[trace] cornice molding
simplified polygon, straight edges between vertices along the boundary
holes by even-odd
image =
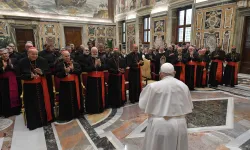
[[[220,1],[216,0],[207,0],[209,1],[200,2],[202,3],[197,3],[195,4],[195,8],[207,7],[206,6],[208,7],[212,5],[221,4],[226,3],[227,4],[231,2],[233,2],[233,0],[218,0]]]

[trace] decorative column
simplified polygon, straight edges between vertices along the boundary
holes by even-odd
[[[135,25],[135,43],[138,47],[140,43],[139,42],[139,37],[140,39],[139,34],[139,25],[140,27],[139,21],[139,17],[137,14]]]
[[[121,26],[120,26],[118,21],[116,21],[116,30],[115,34],[116,38],[116,42],[115,47],[119,48],[117,47],[119,47],[120,39],[121,30]]]
[[[167,33],[166,38],[166,43],[169,44],[172,42],[172,21],[173,17],[172,13],[172,9],[169,7],[168,13],[167,17],[168,16],[166,29]]]
[[[196,11],[195,4],[194,2],[192,5],[192,19],[191,34],[191,42],[190,40],[191,44],[195,44],[195,37],[196,39],[195,35],[195,31],[196,33],[195,29],[196,17],[195,19],[196,15]]]

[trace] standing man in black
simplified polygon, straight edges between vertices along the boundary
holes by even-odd
[[[129,55],[128,53],[127,60],[127,65],[129,68],[129,72],[128,76],[129,80],[129,98],[132,104],[139,101],[139,97],[142,89],[142,85],[141,76],[142,78],[141,70],[141,66],[145,65],[144,64],[142,57],[142,56],[138,51],[138,47],[137,45],[133,45],[133,50]]]
[[[45,76],[47,81],[48,88],[50,97],[51,107],[52,110],[51,111],[54,119],[54,113],[53,109],[55,105],[54,98],[55,100],[53,89],[53,85],[52,74],[53,76],[55,72],[55,68],[54,64],[57,58],[57,55],[54,54],[54,46],[52,45],[47,45],[45,49],[46,50],[44,50],[40,52],[39,51],[39,56],[43,58],[47,61],[49,66],[49,70]]]

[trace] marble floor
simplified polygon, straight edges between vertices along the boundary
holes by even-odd
[[[6,119],[1,119],[0,126],[0,150],[58,150],[111,150],[115,149],[122,150],[139,150],[142,144],[147,126],[147,120],[148,116],[139,109],[138,104],[128,104],[124,107],[117,109],[108,109],[101,114],[93,115],[85,115],[77,119],[64,123],[59,123],[55,122],[48,126],[31,131],[25,127],[22,115],[16,116]],[[191,92],[194,105],[193,113],[186,116],[188,125],[189,146],[189,150],[250,150],[250,76],[241,74],[239,76],[239,85],[234,88],[228,87],[219,87],[215,89],[208,88],[202,89],[197,89]]]

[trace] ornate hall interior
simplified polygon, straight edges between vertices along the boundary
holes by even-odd
[[[212,52],[219,46],[226,54],[232,52],[232,47],[236,48],[236,52],[240,54],[237,70],[238,82],[235,86],[228,86],[220,85],[215,87],[207,85],[203,87],[196,87],[190,91],[194,107],[193,112],[185,116],[187,121],[188,135],[188,150],[250,150],[250,0],[0,0],[0,48],[6,47],[9,43],[13,43],[18,52],[24,52],[28,40],[40,51],[44,50],[44,45],[53,45],[55,49],[61,50],[72,44],[76,47],[88,47],[90,42],[97,47],[102,44],[111,49],[125,50],[128,55],[136,44],[140,50],[157,48],[168,45],[188,43],[197,49],[205,47]],[[126,78],[126,102],[123,107],[106,109],[101,113],[97,114],[81,113],[79,118],[68,121],[60,121],[56,119],[47,125],[30,131],[26,125],[25,115],[23,112],[18,115],[8,117],[0,116],[0,150],[130,150],[141,150],[148,123],[148,115],[141,110],[138,102],[134,103],[129,100],[129,83]],[[144,79],[141,84],[145,86],[153,81],[152,68],[145,60],[141,72]],[[58,97],[58,92],[54,84],[55,102]],[[87,86],[82,82],[83,89]],[[84,74],[83,72],[81,77],[83,81]],[[105,85],[108,89],[108,80]],[[87,91],[83,92],[83,98]]]

